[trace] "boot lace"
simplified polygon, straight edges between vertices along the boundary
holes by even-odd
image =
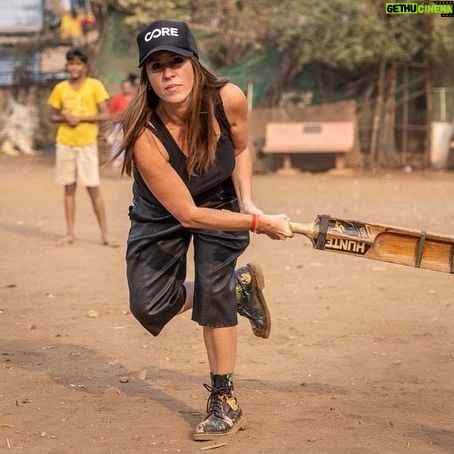
[[[210,397],[208,398],[206,412],[208,416],[213,415],[219,418],[224,419],[224,413],[222,407],[222,403],[220,397],[221,395],[225,394],[225,390],[221,388],[210,387],[209,385],[205,384],[203,385],[210,393]]]

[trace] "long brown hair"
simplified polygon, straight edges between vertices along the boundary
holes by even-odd
[[[217,142],[214,91],[225,85],[229,80],[218,77],[202,65],[194,55],[190,59],[194,72],[194,85],[190,95],[189,107],[187,113],[187,133],[186,142],[188,146],[187,169],[190,176],[206,171],[214,161]],[[133,154],[135,143],[158,106],[159,98],[149,84],[146,71],[143,66],[141,73],[139,85],[136,94],[125,111],[122,118],[123,138],[119,146],[118,157],[124,149],[124,156],[122,172],[131,177],[133,162]]]

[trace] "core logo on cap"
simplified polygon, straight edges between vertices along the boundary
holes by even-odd
[[[163,20],[157,21],[150,24],[138,34],[136,39],[139,49],[139,67],[142,67],[145,61],[154,53],[164,51],[175,53],[189,58],[193,56],[197,57],[197,46],[187,24],[184,22]]]
[[[163,28],[158,28],[153,30],[153,31],[146,33],[144,37],[144,41],[147,42],[151,41],[152,39],[167,36],[179,37],[178,30],[178,28],[172,27],[161,27]]]

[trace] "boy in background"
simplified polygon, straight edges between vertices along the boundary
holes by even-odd
[[[134,94],[134,86],[130,78],[122,80],[121,85],[121,91],[112,97],[108,104],[108,110],[112,118],[114,125],[112,132],[107,139],[108,142],[111,148],[112,165],[114,170],[122,166],[123,160],[123,153],[116,158],[115,157],[119,151],[118,146],[123,137],[121,125],[121,116],[126,107],[129,105]]]
[[[47,101],[51,108],[50,119],[51,123],[58,123],[56,138],[56,175],[57,183],[64,185],[64,207],[67,231],[65,236],[57,240],[57,245],[61,246],[72,244],[75,240],[76,187],[78,182],[86,186],[101,232],[101,238],[102,244],[113,247],[118,247],[119,243],[109,235],[108,230],[104,203],[100,190],[99,162],[97,142],[98,128],[98,122],[109,119],[107,104],[109,96],[106,89],[101,81],[87,76],[88,64],[88,56],[84,49],[77,46],[69,49],[66,55],[66,70],[68,74],[68,79],[57,83],[53,89]]]

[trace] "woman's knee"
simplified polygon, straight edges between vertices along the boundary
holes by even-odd
[[[150,333],[156,336],[167,323],[180,312],[185,303],[186,293],[184,286],[180,286],[182,287],[176,291],[165,294],[135,291],[130,287],[130,300],[129,304],[131,313]]]
[[[157,336],[161,330],[164,325],[160,314],[151,310],[149,306],[144,304],[144,302],[130,297],[130,303],[129,305],[131,313],[147,331],[149,331],[152,335]]]

